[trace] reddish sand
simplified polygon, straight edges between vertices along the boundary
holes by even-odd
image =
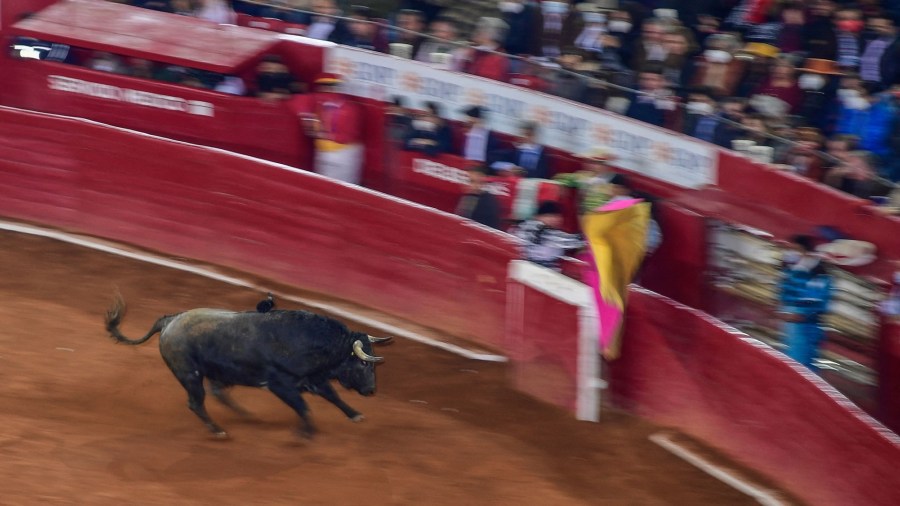
[[[0,468],[2,505],[200,505],[283,505],[405,504],[428,505],[495,504],[571,505],[752,504],[756,502],[678,459],[646,439],[660,428],[614,410],[604,410],[600,424],[575,421],[569,414],[515,392],[506,384],[504,364],[475,362],[402,339],[377,350],[388,359],[378,370],[379,394],[368,399],[341,389],[344,399],[368,417],[363,423],[352,424],[335,407],[307,394],[320,433],[310,442],[295,435],[296,415],[269,392],[237,387],[234,397],[254,414],[258,421],[245,421],[210,399],[207,404],[212,416],[232,435],[230,441],[214,441],[186,406],[186,395],[159,357],[156,338],[138,348],[114,344],[105,334],[101,318],[118,286],[130,307],[122,328],[129,337],[142,336],[158,316],[194,307],[252,308],[261,294],[195,276],[41,238],[0,232]]]

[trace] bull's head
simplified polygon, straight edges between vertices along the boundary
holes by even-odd
[[[375,364],[382,362],[384,358],[373,355],[372,348],[372,341],[365,333],[353,332],[352,352],[339,368],[336,377],[344,388],[355,390],[363,395],[372,395],[375,391]]]

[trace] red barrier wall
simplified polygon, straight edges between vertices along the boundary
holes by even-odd
[[[706,441],[774,479],[812,505],[900,505],[900,487],[896,487],[896,469],[900,468],[900,440],[815,376],[772,349],[726,327],[709,316],[642,289],[633,289],[630,295],[622,357],[609,365],[614,402],[658,423],[672,426]]]
[[[774,208],[800,219],[814,224],[834,226],[858,239],[872,242],[878,246],[880,257],[900,257],[900,218],[879,215],[868,201],[830,188],[804,177],[783,171],[769,169],[732,152],[721,150],[719,160],[719,188],[732,198],[768,208]]]
[[[213,150],[74,120],[0,108],[0,214],[15,218],[34,221],[227,266],[342,298],[425,324],[495,349],[501,349],[504,327],[506,264],[518,254],[512,238],[447,214],[424,208],[411,213],[411,204],[357,187],[338,183],[310,173]]]

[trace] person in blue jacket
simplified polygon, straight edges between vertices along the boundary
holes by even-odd
[[[820,323],[822,315],[827,312],[829,302],[831,297],[832,283],[831,277],[824,267],[822,257],[814,251],[813,237],[806,235],[798,235],[791,238],[791,246],[784,256],[784,270],[779,292],[780,312],[785,322],[783,327],[784,339],[787,355],[815,372],[814,360],[818,354],[818,348],[825,335]]]

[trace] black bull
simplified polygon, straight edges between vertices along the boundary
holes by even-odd
[[[301,418],[301,432],[308,437],[316,431],[300,393],[305,390],[317,394],[337,406],[353,421],[360,421],[363,416],[341,400],[329,380],[336,379],[345,387],[367,396],[375,393],[375,364],[384,358],[372,356],[372,343],[385,341],[390,338],[372,338],[363,333],[350,331],[342,322],[306,311],[237,312],[219,309],[195,309],[159,318],[146,335],[139,339],[128,339],[118,328],[124,316],[125,304],[118,298],[106,315],[106,328],[117,342],[133,345],[144,343],[158,332],[162,358],[188,393],[189,407],[217,437],[227,437],[227,433],[210,418],[205,408],[204,378],[209,380],[213,395],[227,406],[242,414],[247,414],[230,399],[225,391],[228,386],[239,385],[266,388],[291,407]]]

